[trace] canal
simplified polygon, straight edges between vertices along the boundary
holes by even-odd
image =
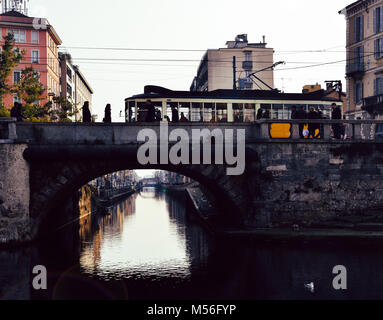
[[[83,216],[80,222],[80,246],[71,258],[64,254],[57,248],[44,242],[21,248],[0,251],[0,299],[95,299],[162,300],[171,299],[184,300],[189,299],[210,300],[319,299],[383,299],[383,251],[380,245],[358,245],[347,243],[319,243],[310,242],[300,243],[260,242],[245,240],[215,239],[193,221],[191,213],[182,195],[174,196],[163,190],[148,188],[112,206],[109,215],[99,217]],[[34,265],[45,265],[48,271],[48,289],[37,291],[32,288],[32,270]],[[337,265],[347,266],[347,291],[334,291],[332,268]],[[305,284],[314,282],[314,290],[306,289]]]

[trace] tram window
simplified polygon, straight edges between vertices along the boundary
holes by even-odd
[[[136,121],[135,116],[136,112],[135,107],[135,102],[133,101],[129,101],[128,106],[129,104],[128,110],[126,110],[127,112],[127,116],[128,122],[134,122]]]
[[[203,113],[202,115],[203,110],[202,107],[202,103],[192,103],[192,110],[191,117],[191,121],[200,122],[201,122],[203,118]]]
[[[283,119],[283,105],[281,104],[273,104],[272,107],[272,119]]]
[[[245,105],[244,103],[244,122],[254,122],[255,120],[255,104],[250,104],[246,103]]]
[[[261,108],[265,110],[270,110],[271,108],[271,104],[261,104]]]
[[[331,115],[332,111],[331,106],[330,104],[326,105],[322,105],[320,106],[322,110],[323,115],[325,119],[331,119]]]
[[[227,122],[227,104],[225,103],[217,103],[216,106],[217,118],[217,122]]]
[[[147,115],[147,111],[145,107],[144,108],[145,102],[137,102],[137,108],[138,112],[137,119],[138,122],[145,122],[146,120]]]
[[[215,113],[214,104],[212,103],[204,103],[204,116],[203,121],[206,122],[215,122]]]
[[[172,109],[173,107],[178,110],[178,103],[176,102],[168,102],[167,105],[167,113],[166,113],[171,122],[173,120],[172,117]]]
[[[244,104],[233,103],[233,118],[234,122],[243,122],[243,114]]]
[[[180,103],[179,104],[179,114],[183,113],[185,117],[189,120],[190,118],[190,103],[188,102],[182,102]]]

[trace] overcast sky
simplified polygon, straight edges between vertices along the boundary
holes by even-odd
[[[286,65],[279,66],[275,71],[275,86],[287,92],[300,92],[303,85],[319,83],[323,85],[325,80],[344,80],[345,62],[301,69],[289,69],[303,66],[345,60],[345,18],[337,12],[354,1],[348,0],[305,0],[278,0],[270,1],[244,0],[240,2],[225,0],[111,0],[107,1],[95,0],[30,0],[29,5],[30,11],[28,15],[46,17],[56,30],[63,41],[62,49],[71,53],[75,63],[78,64],[94,90],[93,103],[93,113],[98,114],[98,121],[102,121],[105,104],[112,103],[113,122],[125,121],[119,114],[124,108],[124,99],[132,95],[142,93],[144,86],[150,84],[163,86],[176,90],[188,90],[195,74],[204,50],[224,47],[227,40],[233,40],[237,34],[247,33],[249,42],[260,42],[265,34],[267,45],[275,50],[274,61],[285,61]],[[186,49],[202,51],[173,52],[83,49],[88,48],[176,49]],[[162,59],[171,61],[131,61],[135,59]]]

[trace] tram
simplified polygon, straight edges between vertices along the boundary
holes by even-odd
[[[198,122],[235,123],[250,123],[256,121],[259,109],[262,109],[264,114],[269,114],[266,118],[270,119],[287,120],[291,119],[291,112],[292,106],[302,107],[308,112],[311,106],[316,110],[321,109],[323,117],[329,119],[331,118],[331,104],[335,103],[342,108],[342,101],[332,97],[326,97],[323,90],[309,93],[284,93],[274,90],[229,90],[221,89],[213,91],[198,92],[188,91],[175,91],[157,86],[144,86],[144,94],[139,94],[125,99],[125,112],[126,122],[145,122],[145,103],[149,102],[155,107],[156,121],[166,120],[171,121],[175,109],[178,114],[178,119],[184,119],[184,121]],[[291,129],[285,124],[279,124],[279,130]]]

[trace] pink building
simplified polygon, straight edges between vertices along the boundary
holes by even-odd
[[[53,95],[60,96],[60,71],[58,53],[58,46],[62,44],[61,40],[54,29],[46,19],[39,19],[27,16],[17,11],[10,11],[0,14],[0,46],[4,45],[4,37],[9,33],[13,33],[15,38],[15,46],[25,51],[25,57],[18,66],[14,68],[10,81],[17,82],[20,78],[22,70],[27,67],[31,67],[40,73],[40,80],[46,89],[44,93],[45,99],[39,102],[42,105],[47,102]],[[17,98],[7,94],[3,99],[4,105],[8,108],[12,107]]]

